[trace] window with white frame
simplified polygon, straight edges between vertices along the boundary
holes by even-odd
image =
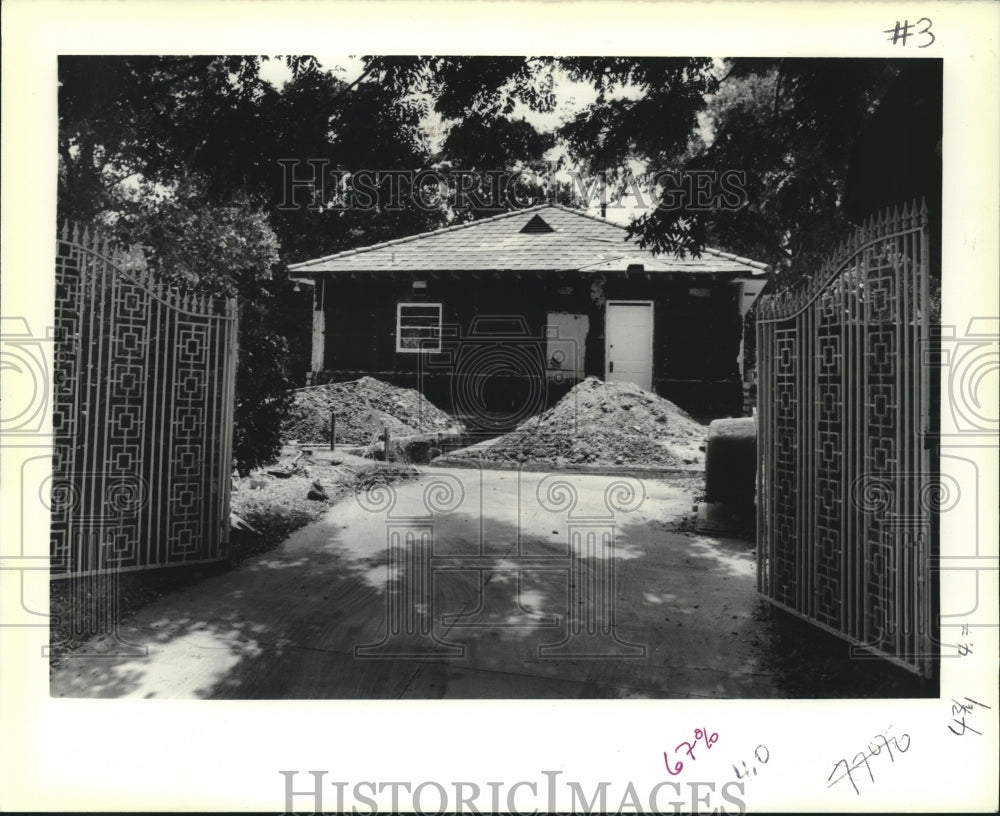
[[[437,352],[441,351],[441,333],[442,305],[438,303],[397,303],[396,351],[406,353]]]

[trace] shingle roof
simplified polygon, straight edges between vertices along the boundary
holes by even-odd
[[[655,255],[626,239],[626,227],[555,203],[506,213],[493,217],[289,265],[290,277],[306,277],[326,273],[397,271],[625,271],[630,266],[642,264],[645,272],[726,273],[736,275],[760,275],[768,271],[767,265],[707,247],[699,258]],[[553,232],[520,232],[534,217],[540,217],[552,228]]]

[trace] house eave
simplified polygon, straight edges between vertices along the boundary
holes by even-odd
[[[575,271],[617,271],[616,265],[630,265],[637,258],[644,266],[643,272],[657,273],[664,270],[683,274],[692,262],[669,256],[657,256],[625,241],[628,227],[585,212],[556,204],[542,204],[464,223],[446,226],[431,231],[341,251],[289,265],[289,276],[298,279],[340,274],[378,274],[384,271],[443,273],[454,271],[461,273],[480,272],[487,275],[511,271],[534,272],[533,259],[553,265],[565,260]],[[539,237],[539,249],[525,246],[507,246],[498,241],[498,223],[531,215],[536,218],[546,210],[558,211],[553,232]],[[771,270],[766,264],[712,247],[705,247],[697,260],[697,268],[693,273],[735,273],[742,276],[765,275]],[[583,235],[577,230],[571,239],[568,232],[577,229],[565,219],[566,214],[585,220],[604,232],[595,235],[585,227]],[[563,252],[555,251],[544,239],[560,237],[574,243]],[[437,257],[446,257],[456,252],[450,269],[433,268]],[[470,238],[478,229],[485,229],[484,242],[478,243]],[[455,244],[448,236],[465,234],[464,243]],[[445,239],[445,246],[424,244],[422,249],[413,249],[428,241],[436,242]],[[544,272],[566,271],[554,265],[544,268]],[[548,257],[529,257],[539,253]]]
[[[451,269],[396,269],[389,269],[289,271],[289,278],[310,285],[323,278],[334,279],[438,279],[443,278],[454,279],[517,278],[530,277],[563,279],[569,276],[617,278],[643,277],[649,280],[686,280],[697,281],[732,280],[751,277],[758,278],[767,274],[766,270],[744,270],[729,268],[713,268],[693,270],[679,269],[622,269],[592,270],[572,268],[548,269],[518,269],[502,268],[469,270]]]

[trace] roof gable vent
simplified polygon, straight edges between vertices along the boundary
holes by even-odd
[[[553,228],[539,216],[537,214],[524,225],[520,231],[521,233],[534,234],[550,233],[555,232]]]

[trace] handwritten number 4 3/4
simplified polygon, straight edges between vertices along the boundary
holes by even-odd
[[[892,35],[887,39],[892,45],[900,44],[905,46],[909,37],[923,36],[926,42],[916,47],[921,48],[927,48],[935,42],[935,35],[931,32],[932,22],[929,18],[923,17],[912,24],[906,19],[901,23],[897,20],[894,27],[883,32]],[[914,32],[913,29],[918,28],[922,23],[924,27]]]

